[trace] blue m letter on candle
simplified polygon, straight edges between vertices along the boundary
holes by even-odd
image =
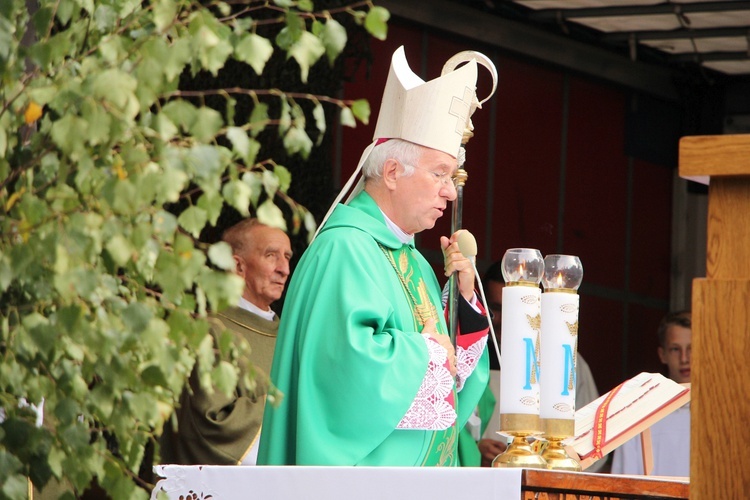
[[[523,338],[526,348],[526,383],[523,389],[528,390],[532,389],[531,383],[532,369],[536,375],[536,381],[539,381],[540,368],[535,351],[534,344],[531,338]]]
[[[573,379],[573,387],[575,387],[577,382],[576,379],[577,375],[575,371],[574,354],[570,344],[563,344],[564,358],[564,370],[562,382],[563,382],[563,390],[561,395],[565,396],[569,396],[569,388],[568,381]]]

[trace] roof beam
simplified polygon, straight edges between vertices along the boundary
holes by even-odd
[[[730,1],[683,3],[667,3],[652,5],[639,5],[604,7],[580,8],[555,8],[535,10],[528,13],[529,19],[536,21],[557,21],[574,18],[622,16],[641,16],[663,14],[667,14],[732,11],[750,10],[750,1]]]
[[[711,61],[742,61],[748,59],[748,52],[746,51],[739,52],[721,51],[715,52],[687,53],[675,54],[669,56],[669,61],[684,62],[695,62],[699,63]]]
[[[668,100],[678,100],[679,96],[674,83],[674,71],[628,59],[620,55],[513,21],[507,20],[449,0],[379,0],[378,4],[386,8],[394,16],[469,39],[473,41],[557,67],[580,73]]]
[[[750,25],[742,27],[712,28],[694,29],[656,30],[628,31],[605,33],[600,37],[602,41],[613,42],[623,42],[628,41],[632,35],[637,41],[652,40],[703,38],[732,37],[750,37]]]

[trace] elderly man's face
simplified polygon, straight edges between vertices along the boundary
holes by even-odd
[[[248,241],[242,255],[235,255],[237,266],[237,271],[243,278],[245,282],[244,298],[262,309],[267,310],[271,304],[282,296],[285,284],[290,273],[290,261],[292,254],[290,241],[286,233],[279,229],[266,226],[260,225],[252,227],[247,237]]]
[[[457,196],[456,189],[451,178],[457,170],[457,160],[446,153],[431,149],[425,149],[415,167],[414,173],[410,176],[403,176],[398,179],[399,184],[397,193],[399,217],[400,221],[399,226],[408,233],[413,234],[434,227],[436,222],[443,214],[449,201],[455,200]]]

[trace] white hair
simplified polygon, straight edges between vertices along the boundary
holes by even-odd
[[[404,175],[409,176],[413,174],[414,170],[414,166],[418,161],[426,148],[417,144],[407,141],[399,139],[390,139],[374,147],[362,167],[362,172],[365,180],[368,180],[382,177],[384,163],[389,159],[394,159],[400,162],[404,168]]]

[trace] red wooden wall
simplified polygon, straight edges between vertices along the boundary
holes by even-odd
[[[387,41],[373,42],[374,62],[370,68],[361,67],[353,82],[345,84],[344,98],[368,98],[372,107],[371,124],[353,129],[345,128],[336,147],[341,160],[339,186],[350,176],[364,147],[370,143],[393,50],[404,44],[411,68],[426,80],[438,77],[443,64],[451,55],[466,49],[481,51],[495,62],[500,77],[497,92],[473,117],[475,135],[468,144],[466,169],[470,176],[465,189],[463,226],[475,234],[479,246],[478,265],[481,271],[511,247],[537,247],[543,254],[562,253],[579,255],[584,267],[584,282],[581,291],[579,350],[590,364],[601,393],[637,372],[662,370],[656,355],[656,328],[669,303],[670,242],[672,169],[625,155],[625,126],[629,91],[499,53],[494,48],[429,31],[419,26],[391,20]],[[450,215],[445,215],[433,230],[420,234],[418,244],[442,278],[439,236],[450,233]],[[486,95],[490,84],[485,70],[480,68],[479,97]]]

